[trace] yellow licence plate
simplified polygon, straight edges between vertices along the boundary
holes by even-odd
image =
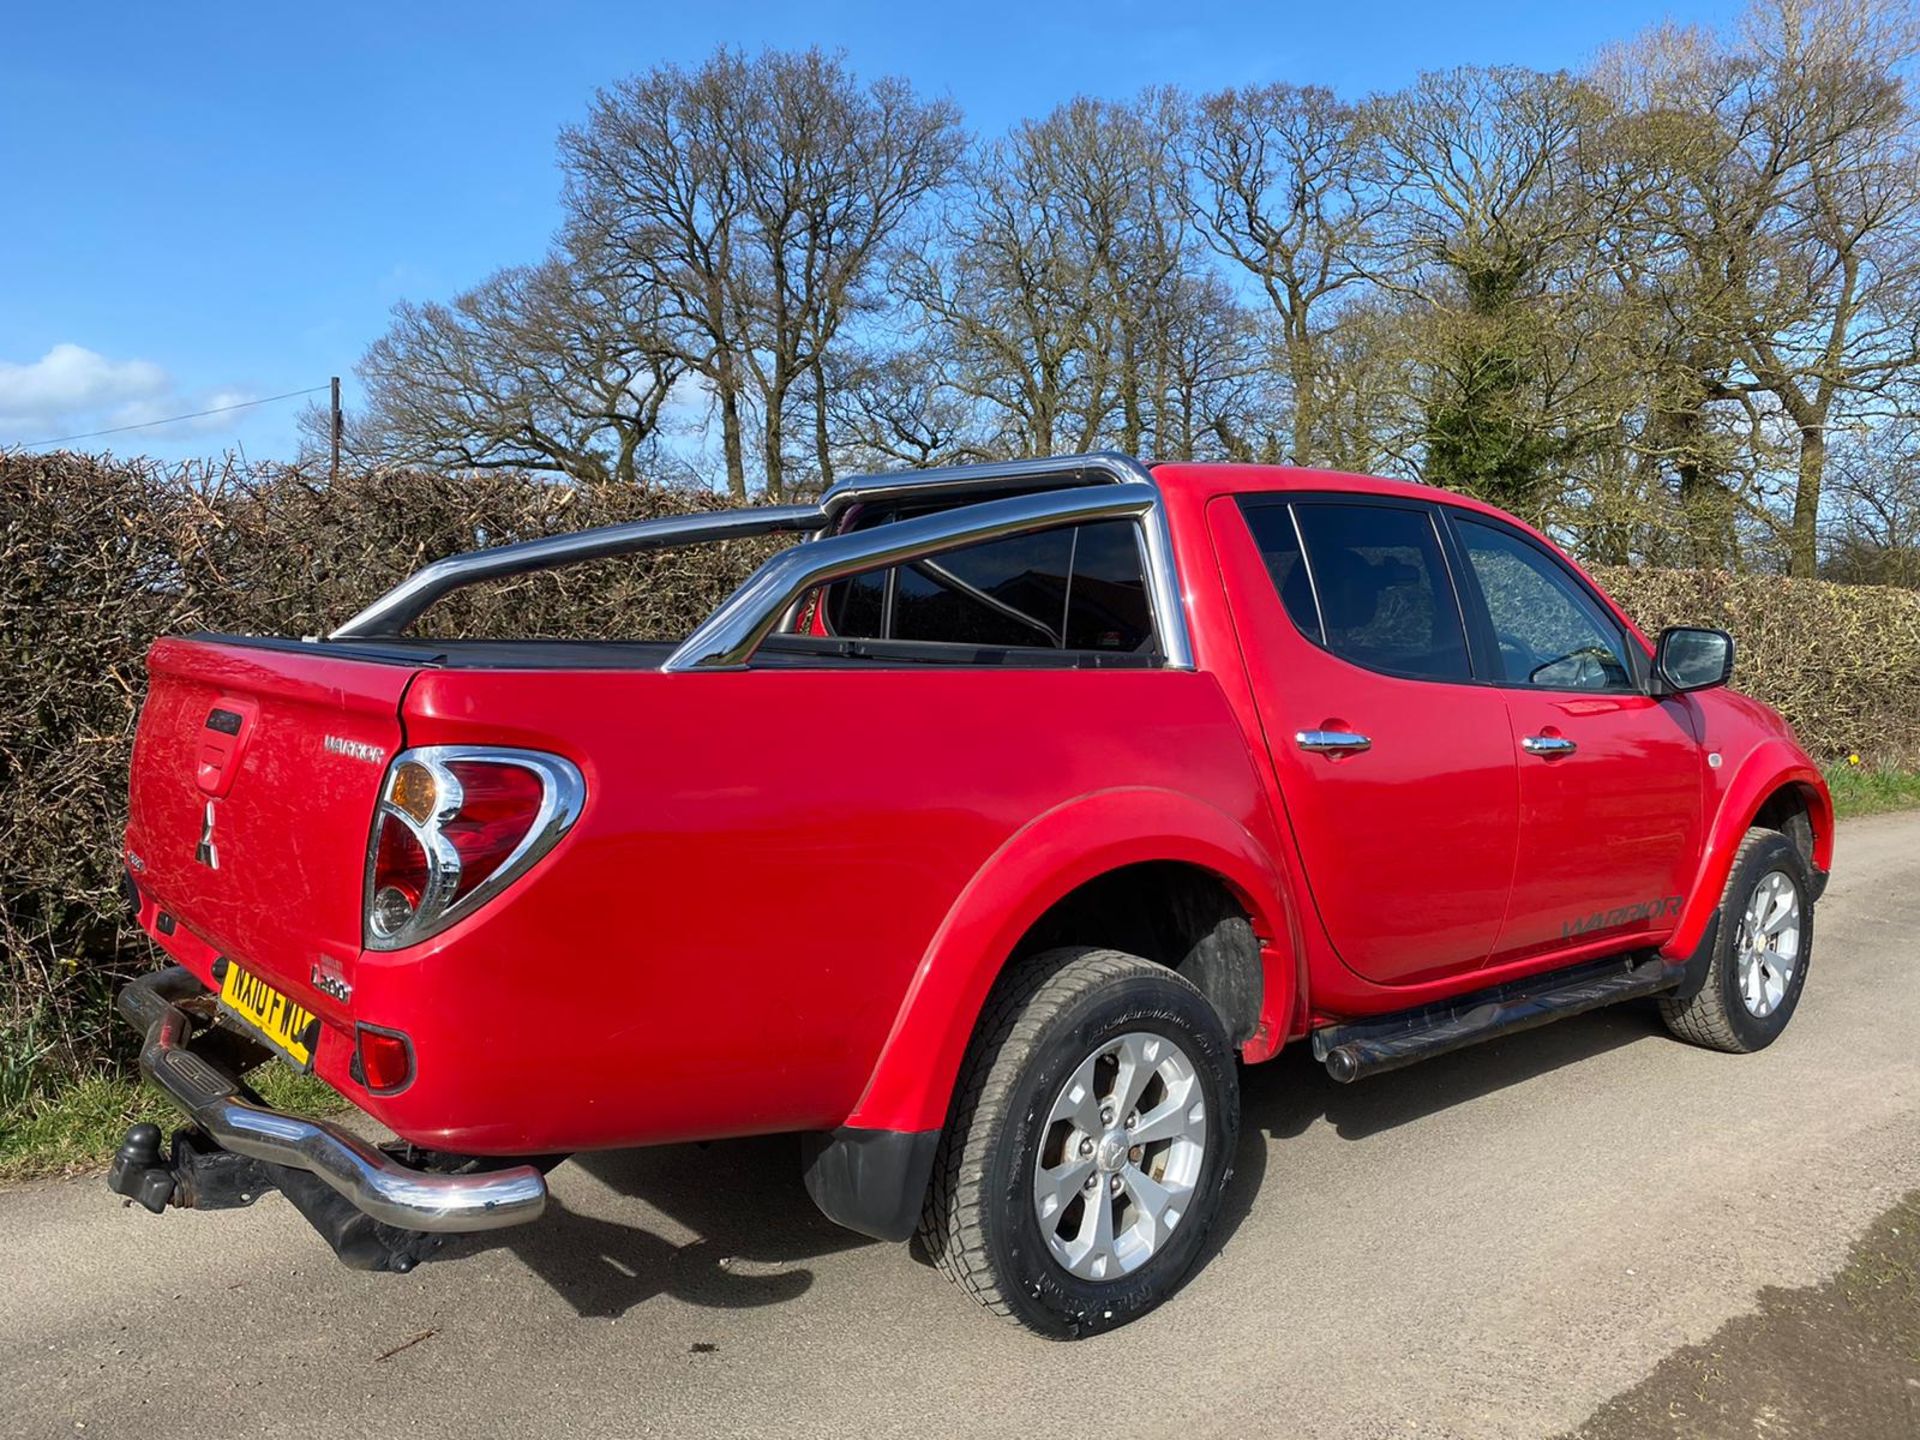
[[[312,1068],[311,1047],[317,1037],[317,1024],[314,1016],[273,987],[229,960],[221,984],[220,1007],[257,1032],[294,1064],[303,1070]]]

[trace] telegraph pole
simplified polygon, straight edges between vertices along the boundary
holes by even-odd
[[[340,450],[343,425],[340,396],[340,378],[334,375],[331,379],[330,435],[331,444],[330,484],[337,485],[340,461]]]

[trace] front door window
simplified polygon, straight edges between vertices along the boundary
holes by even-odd
[[[1503,684],[1545,689],[1628,692],[1638,689],[1620,628],[1572,576],[1538,548],[1507,529],[1456,516],[1455,528],[1484,600],[1493,629]]]

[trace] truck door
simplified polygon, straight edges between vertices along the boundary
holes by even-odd
[[[1487,627],[1482,649],[1497,654],[1500,687],[1516,737],[1521,852],[1508,919],[1493,956],[1497,962],[1602,941],[1653,943],[1673,929],[1699,853],[1704,762],[1685,697],[1657,699],[1646,694],[1646,653],[1581,575],[1532,536],[1497,520],[1448,511],[1463,563],[1468,618]]]
[[[1518,841],[1515,745],[1501,693],[1474,675],[1463,614],[1433,507],[1417,501],[1367,496],[1264,496],[1220,497],[1209,506],[1210,522],[1269,754],[1319,917],[1344,964],[1379,985],[1416,983],[1480,966],[1492,953],[1509,897]]]

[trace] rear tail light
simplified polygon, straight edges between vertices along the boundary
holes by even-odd
[[[414,944],[448,926],[502,890],[550,849],[577,818],[585,795],[579,769],[562,758],[540,752],[489,747],[433,746],[408,750],[395,757],[384,782],[369,847],[364,918],[365,942],[370,949],[391,950]]]

